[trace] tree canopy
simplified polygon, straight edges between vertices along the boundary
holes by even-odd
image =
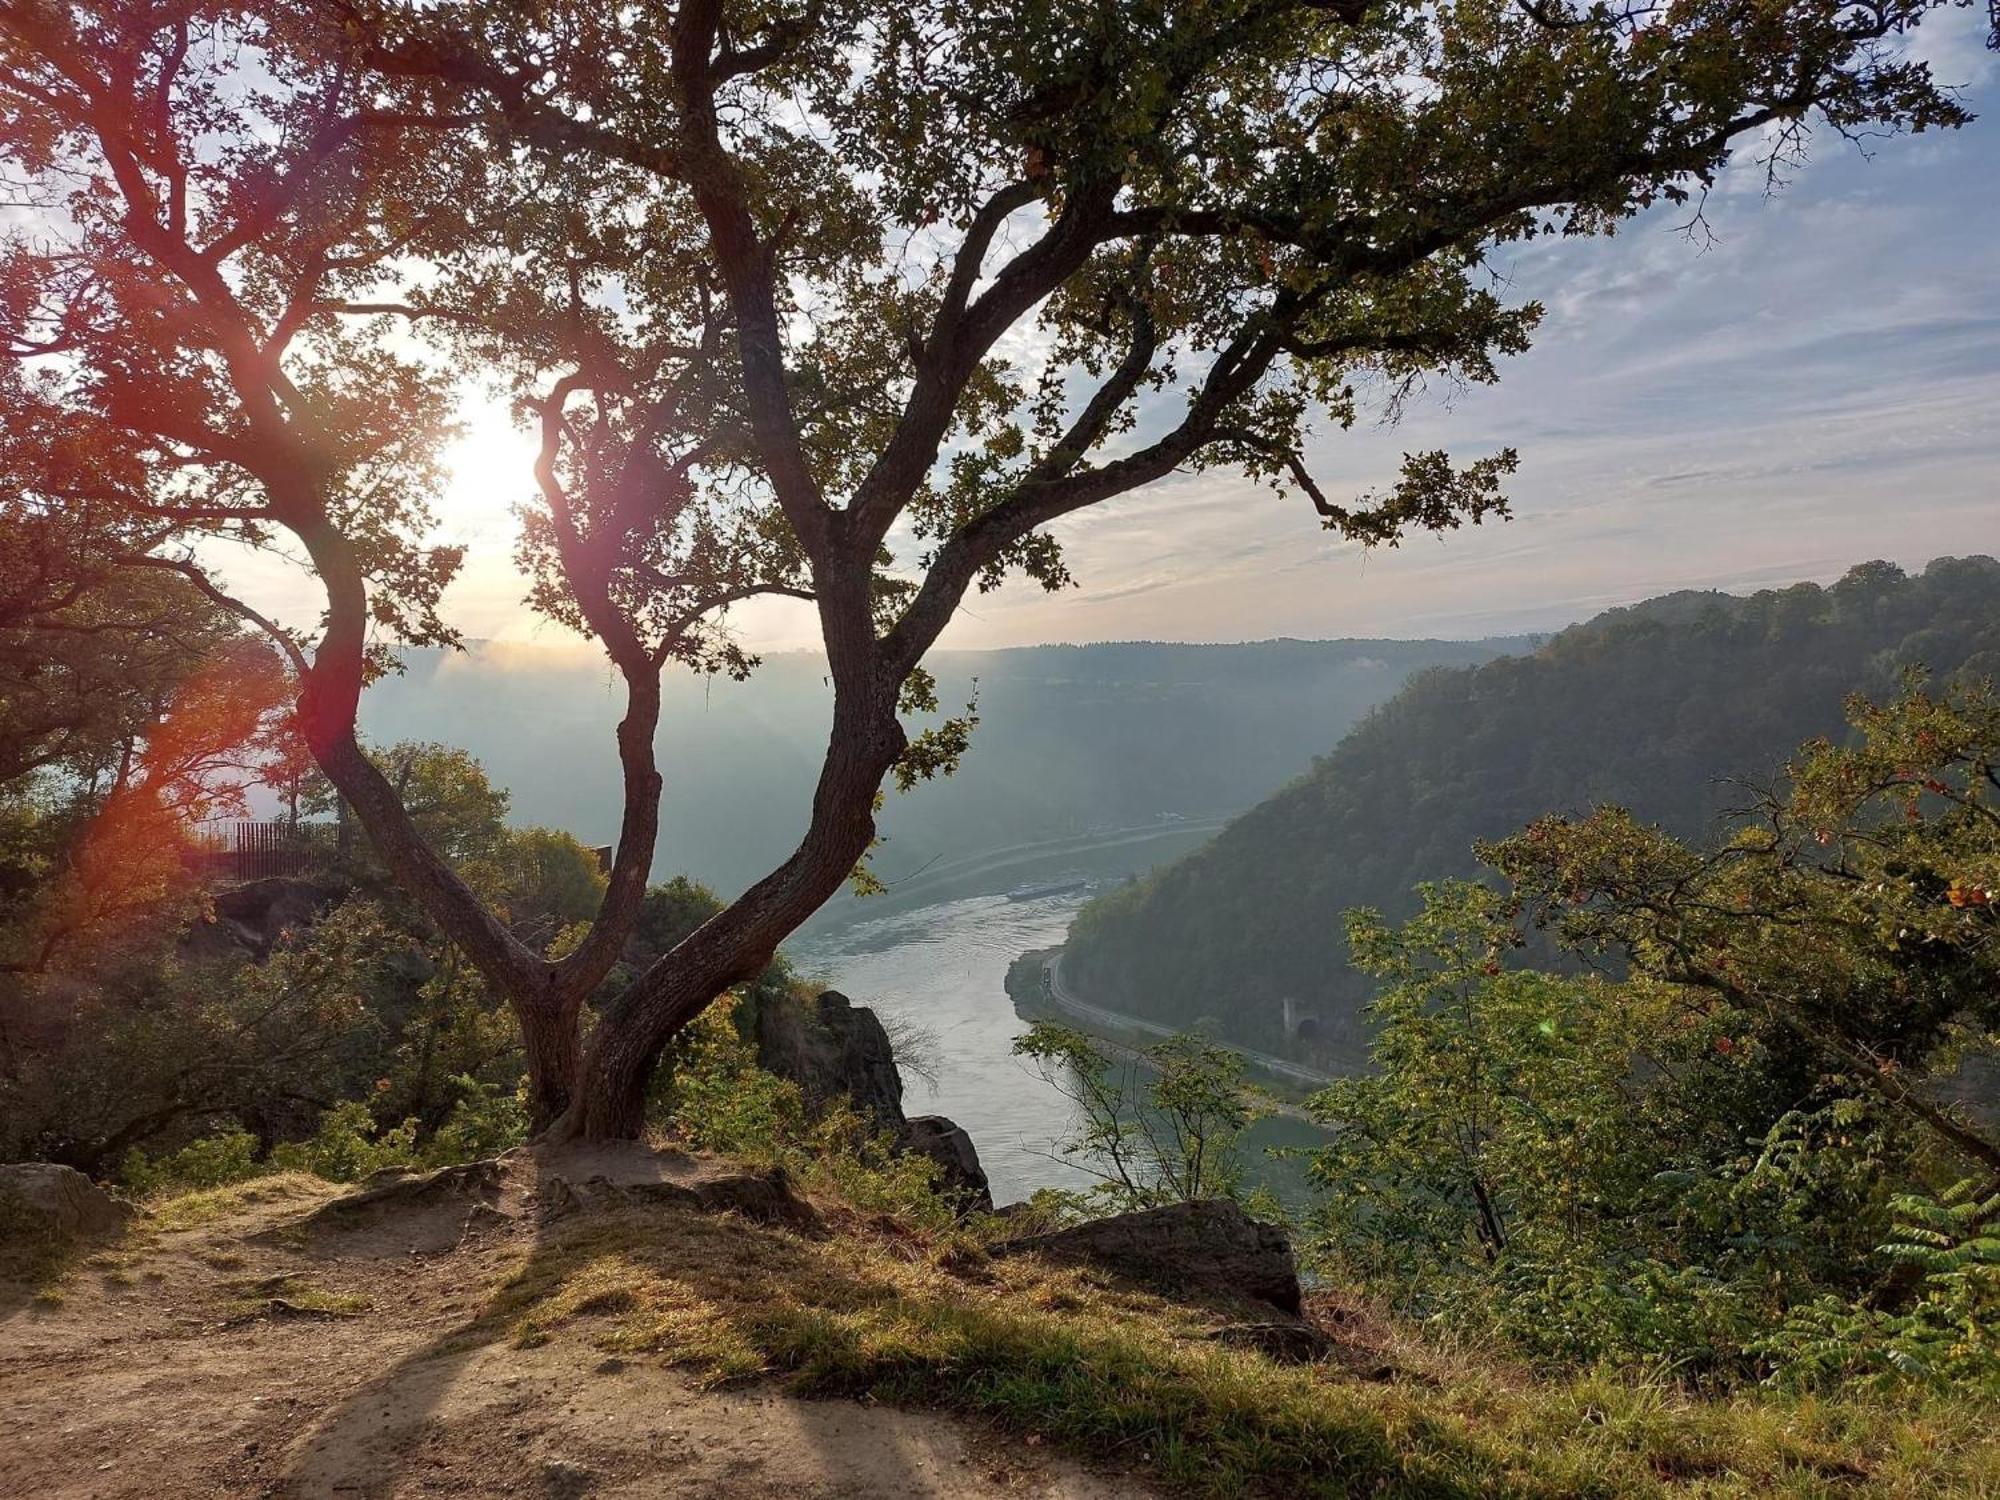
[[[920,663],[967,593],[1016,572],[1054,588],[1069,576],[1049,523],[1187,468],[1229,468],[1303,496],[1324,526],[1373,545],[1502,514],[1511,449],[1465,461],[1418,452],[1378,492],[1329,497],[1304,462],[1306,434],[1432,377],[1485,381],[1527,341],[1541,309],[1505,302],[1485,264],[1493,245],[1542,234],[1596,235],[1656,202],[1695,203],[1743,140],[1778,178],[1815,125],[1849,133],[1959,125],[1967,115],[1902,43],[1940,0],[1740,5],[1258,0],[759,6],[699,0],[608,9],[582,0],[486,0],[446,7],[396,0],[16,0],[0,9],[0,141],[26,215],[0,258],[0,306],[14,366],[8,463],[39,510],[105,505],[139,522],[132,553],[164,559],[283,643],[297,677],[299,730],[398,878],[513,1005],[528,1038],[537,1115],[594,1136],[638,1129],[647,1076],[671,1036],[770,953],[865,857],[880,785],[944,771],[965,744],[962,719],[912,737],[897,715],[936,702]],[[520,551],[533,607],[599,641],[628,693],[618,741],[626,791],[616,861],[590,934],[560,959],[525,945],[439,856],[355,738],[356,702],[385,642],[450,640],[439,600],[462,559],[431,541],[440,447],[467,375],[508,392],[541,443]],[[792,855],[633,982],[579,1049],[579,1008],[615,963],[643,898],[662,787],[652,748],[664,665],[748,671],[725,611],[760,594],[812,602],[836,699],[811,819]],[[212,568],[218,542],[296,556],[317,579],[325,608],[278,620],[249,607]]]

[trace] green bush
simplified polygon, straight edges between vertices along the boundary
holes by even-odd
[[[334,1182],[352,1182],[389,1167],[414,1167],[420,1163],[415,1120],[407,1120],[387,1131],[378,1132],[366,1104],[348,1100],[324,1112],[315,1135],[305,1141],[280,1144],[270,1155],[269,1166],[275,1170],[308,1172]]]
[[[952,1206],[933,1191],[938,1167],[927,1157],[897,1153],[892,1138],[843,1103],[812,1117],[796,1084],[758,1068],[755,1049],[737,1026],[735,996],[711,1007],[677,1038],[653,1100],[653,1124],[692,1147],[756,1165],[782,1168],[804,1183],[830,1191],[859,1209],[895,1214],[915,1223],[941,1228],[952,1221]]]
[[[155,1160],[136,1148],[126,1154],[119,1168],[118,1180],[131,1190],[142,1194],[215,1188],[246,1180],[263,1170],[258,1162],[256,1137],[245,1130],[228,1130],[190,1143]]]
[[[527,1141],[529,1130],[528,1108],[519,1089],[505,1090],[462,1074],[451,1082],[459,1094],[444,1122],[425,1145],[422,1155],[427,1164],[440,1166],[490,1158]]]
[[[1879,1254],[1915,1283],[1893,1309],[1856,1303],[1825,1296],[1799,1309],[1757,1347],[1778,1366],[1771,1383],[1793,1388],[1828,1386],[1846,1379],[1869,1385],[1913,1384],[2000,1396],[2000,1191],[1980,1198],[1970,1178],[1937,1196],[1904,1194],[1895,1198],[1896,1227]]]

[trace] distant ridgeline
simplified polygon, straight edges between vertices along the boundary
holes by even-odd
[[[1806,584],[1746,597],[1684,591],[1604,614],[1562,633],[1530,655],[1422,673],[1365,719],[1305,775],[1245,814],[1197,852],[1088,905],[1072,927],[1063,970],[1066,986],[1090,1002],[1276,1050],[1287,1043],[1285,1015],[1315,1018],[1316,1046],[1335,1061],[1359,1062],[1367,1041],[1360,1017],[1369,985],[1348,966],[1341,914],[1358,905],[1407,915],[1417,881],[1474,873],[1473,841],[1506,834],[1545,812],[1581,812],[1598,803],[1617,803],[1685,838],[1710,835],[1722,814],[1747,802],[1741,780],[1770,781],[1801,740],[1843,732],[1842,701],[1849,692],[1890,693],[1904,667],[1921,663],[1938,679],[1960,671],[2000,679],[2000,562],[1979,557],[1935,560],[1918,578],[1884,562],[1861,565],[1828,589]]]
[[[938,861],[1031,841],[1156,821],[1164,813],[1193,818],[1252,807],[1424,667],[1470,665],[1533,646],[1520,638],[1479,641],[1284,640],[1224,645],[1121,643],[933,653],[929,660],[946,713],[977,697],[981,722],[958,775],[887,798],[875,870],[895,882]],[[612,837],[619,799],[614,727],[623,705],[604,663],[589,653],[482,644],[459,656],[424,649],[405,652],[407,673],[378,682],[363,699],[362,726],[372,741],[444,740],[470,751],[512,798],[511,819],[570,830],[589,844]],[[804,653],[777,653],[744,684],[669,674],[659,744],[666,786],[656,870],[685,871],[725,894],[738,892],[787,855],[805,827],[831,712],[823,659]],[[999,875],[993,890],[1010,887],[1020,876]]]

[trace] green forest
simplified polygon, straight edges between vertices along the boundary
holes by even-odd
[[[2000,675],[2000,562],[1973,557],[1937,560],[1915,576],[1882,562],[1861,565],[1827,588],[1807,583],[1743,597],[1685,592],[1610,611],[1560,634],[1533,654],[1421,674],[1290,785],[1236,821],[1196,854],[1093,901],[1075,921],[1065,951],[1064,978],[1085,999],[1175,1025],[1196,1026],[1264,1048],[1284,1048],[1280,1000],[1294,996],[1322,1017],[1326,1055],[1349,1067],[1365,1055],[1371,981],[1351,965],[1341,913],[1365,905],[1399,918],[1414,914],[1418,882],[1476,873],[1475,841],[1501,837],[1547,812],[1583,814],[1598,804],[1619,804],[1640,820],[1697,843],[1719,831],[1723,813],[1745,806],[1805,738],[1843,732],[1842,704],[1849,692],[1893,693],[1905,668],[1921,665],[1939,678]]]

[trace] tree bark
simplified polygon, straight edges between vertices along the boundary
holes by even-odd
[[[567,1113],[574,1099],[580,1048],[578,1006],[546,1002],[539,1004],[512,1006],[520,1027],[528,1080],[528,1109],[530,1134],[542,1133]]]
[[[872,650],[851,639],[854,655],[829,654],[836,665],[836,681],[869,675],[848,692],[836,694],[834,721],[807,834],[785,862],[653,964],[602,1014],[581,1060],[576,1094],[568,1113],[550,1131],[555,1137],[600,1140],[637,1138],[644,1129],[648,1087],[666,1045],[730,987],[753,978],[771,962],[780,942],[841,887],[874,840],[874,799],[884,777],[908,743],[894,712],[895,692],[872,675]]]

